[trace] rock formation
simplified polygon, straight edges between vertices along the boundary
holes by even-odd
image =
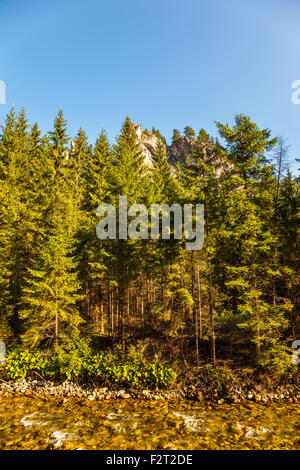
[[[153,155],[155,154],[157,143],[158,145],[158,137],[154,134],[148,131],[143,131],[140,125],[136,125],[135,128],[138,139],[140,143],[140,146],[144,155],[145,159],[145,163],[149,168],[153,168]]]
[[[179,162],[184,163],[192,150],[195,143],[195,139],[182,136],[174,143],[170,146],[165,147],[168,154],[170,165],[175,166]],[[149,168],[153,168],[153,157],[155,153],[158,142],[158,137],[154,133],[147,131],[149,130],[144,131],[139,124],[135,126],[137,136],[143,153],[145,157],[145,163]]]
[[[172,165],[176,165],[179,161],[179,163],[184,163],[187,159],[188,156],[194,148],[196,140],[193,138],[189,138],[182,136],[177,140],[176,140],[172,145],[168,147],[169,160]]]
[[[169,161],[173,175],[175,171],[175,166],[179,163],[183,164],[187,161],[189,156],[194,149],[196,145],[201,145],[201,152],[203,156],[203,159],[206,164],[214,169],[216,175],[219,176],[225,171],[226,172],[232,170],[233,166],[229,163],[216,157],[214,150],[214,143],[208,142],[204,142],[201,144],[197,143],[197,139],[193,137],[188,137],[182,136],[171,145],[166,147]],[[138,139],[143,153],[145,157],[145,163],[148,168],[153,168],[153,157],[155,154],[158,138],[154,133],[142,129],[140,125],[136,125],[135,127]]]

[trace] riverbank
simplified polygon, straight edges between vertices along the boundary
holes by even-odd
[[[274,401],[285,400],[290,403],[300,403],[300,388],[298,384],[277,385],[271,389],[262,384],[252,384],[248,382],[243,385],[241,384],[232,387],[228,390],[218,390],[217,388],[205,387],[198,388],[193,385],[187,385],[166,389],[146,389],[120,388],[114,387],[110,388],[87,384],[82,385],[71,381],[57,382],[57,383],[45,380],[40,380],[28,378],[15,381],[7,381],[1,380],[0,385],[0,397],[21,396],[35,396],[41,398],[59,398],[66,401],[71,398],[76,398],[90,401],[119,399],[126,400],[131,398],[135,399],[152,400],[170,400],[183,399],[195,401],[207,401],[219,403],[242,403],[248,401],[260,402],[264,403]]]
[[[129,399],[162,400],[185,399],[193,401],[208,401],[220,403],[242,403],[246,401],[263,402],[287,400],[291,403],[300,401],[300,369],[291,363],[279,371],[268,372],[261,367],[230,367],[225,363],[220,363],[215,367],[207,362],[194,367],[183,361],[170,363],[150,360],[144,357],[141,348],[132,345],[125,356],[120,348],[83,357],[69,354],[62,356],[58,354],[48,355],[41,351],[24,351],[17,349],[8,352],[5,363],[0,367],[0,396],[7,397],[14,395],[44,397],[56,397],[60,399],[77,398],[89,400]]]

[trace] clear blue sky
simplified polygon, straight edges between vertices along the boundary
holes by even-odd
[[[250,116],[262,127],[269,127],[274,135],[285,134],[291,145],[291,158],[300,157],[300,106],[291,103],[291,85],[294,80],[300,80],[300,0],[295,0],[85,0],[0,0],[0,79],[7,83],[7,105],[0,105],[0,121],[13,104],[18,108],[24,106],[31,121],[38,121],[44,132],[50,129],[57,110],[62,105],[69,124],[69,133],[73,135],[82,124],[92,142],[103,125],[112,140],[118,132],[127,113],[137,123],[150,129],[155,125],[169,140],[175,127],[181,129],[188,124],[196,130],[203,127],[215,136],[215,120],[232,123],[235,112],[242,112]]]

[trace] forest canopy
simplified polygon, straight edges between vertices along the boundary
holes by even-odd
[[[92,348],[101,348],[94,338],[106,338],[113,344],[119,344],[125,354],[129,346],[139,340],[148,345],[148,354],[167,361],[179,360],[193,364],[229,359],[234,363],[274,364],[274,358],[281,358],[284,364],[290,363],[289,347],[299,331],[300,279],[299,221],[300,193],[298,180],[283,166],[284,148],[281,140],[271,136],[270,129],[260,129],[248,116],[237,114],[233,126],[216,122],[219,138],[215,139],[201,129],[198,134],[188,125],[182,133],[174,129],[173,146],[187,139],[191,149],[185,160],[171,165],[165,139],[155,128],[157,143],[151,169],[147,166],[134,123],[126,118],[114,143],[109,143],[105,130],[101,130],[94,144],[90,144],[82,127],[71,141],[62,109],[57,113],[52,131],[43,136],[37,123],[30,125],[23,109],[18,114],[12,109],[1,126],[0,145],[0,336],[7,344],[26,349],[67,352],[76,351],[83,355]],[[126,195],[129,204],[205,204],[205,237],[203,249],[186,252],[183,239],[98,240],[95,230],[98,220],[96,209],[102,203],[117,205],[120,195]],[[268,159],[272,153],[278,157],[273,163]]]

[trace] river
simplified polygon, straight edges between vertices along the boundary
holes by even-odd
[[[216,404],[200,402],[180,401],[112,400],[95,401],[48,399],[14,396],[9,398],[0,397],[0,449],[107,449],[116,450],[209,449],[300,449],[300,404],[289,404],[285,402],[262,404],[251,402],[244,404]]]

